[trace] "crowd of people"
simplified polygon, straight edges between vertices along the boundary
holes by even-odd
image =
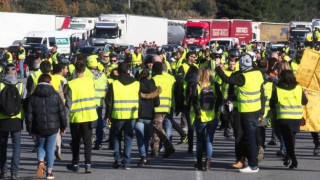
[[[298,168],[298,161],[295,154],[295,136],[299,131],[302,114],[302,105],[306,105],[308,101],[304,91],[298,84],[294,75],[299,66],[303,50],[299,49],[294,57],[290,57],[290,48],[287,44],[281,51],[268,52],[262,44],[253,42],[243,48],[239,44],[223,49],[216,43],[192,50],[185,44],[178,47],[171,47],[166,51],[160,47],[155,47],[155,54],[148,54],[147,49],[156,45],[143,42],[132,52],[128,49],[119,52],[116,45],[107,52],[100,50],[89,55],[77,54],[71,58],[70,64],[60,59],[55,46],[49,55],[40,54],[34,57],[32,70],[25,85],[18,80],[17,70],[11,54],[6,52],[6,61],[0,85],[0,166],[1,172],[0,179],[7,178],[7,171],[11,171],[11,179],[19,179],[19,170],[21,135],[24,122],[27,131],[35,142],[34,150],[37,154],[38,167],[36,175],[40,179],[45,171],[47,179],[54,179],[53,172],[54,156],[58,161],[63,158],[61,151],[62,138],[69,125],[71,140],[72,161],[66,165],[68,170],[76,172],[80,171],[80,144],[84,143],[84,153],[85,173],[92,173],[91,162],[91,150],[101,150],[106,127],[110,127],[107,148],[114,151],[114,159],[113,168],[130,169],[132,142],[135,134],[140,156],[139,167],[146,166],[150,156],[157,157],[162,151],[165,159],[176,152],[172,141],[172,127],[176,130],[181,138],[179,144],[188,143],[187,153],[193,153],[194,133],[196,137],[196,158],[195,169],[209,171],[211,164],[213,139],[216,129],[223,130],[225,138],[230,138],[231,128],[235,141],[235,163],[231,166],[243,173],[255,173],[259,171],[258,162],[263,160],[266,141],[266,127],[272,127],[272,140],[267,144],[272,145],[280,142],[280,150],[276,154],[284,157],[283,164],[291,169]],[[12,139],[13,149],[10,170],[7,166],[7,151],[9,134]],[[315,131],[312,135],[314,142],[314,155],[319,154],[319,136]],[[26,55],[21,44],[17,58],[22,65]],[[182,118],[180,123],[175,120],[174,116]],[[20,78],[24,76],[20,67]],[[93,143],[93,133],[96,137]]]

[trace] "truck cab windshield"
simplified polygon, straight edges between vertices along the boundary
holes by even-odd
[[[23,39],[23,44],[41,44],[42,38],[43,37],[27,37]]]
[[[188,27],[186,31],[186,37],[189,38],[202,38],[204,34],[204,29],[201,27]]]
[[[95,38],[103,38],[114,39],[118,37],[118,28],[112,28],[108,29],[110,28],[103,29],[97,28],[95,32]]]

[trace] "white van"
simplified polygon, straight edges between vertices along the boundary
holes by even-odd
[[[67,59],[70,56],[71,52],[71,44],[76,41],[79,45],[86,41],[87,37],[86,31],[84,30],[78,30],[64,29],[66,30],[54,31],[34,31],[28,32],[25,36],[23,40],[23,44],[43,44],[50,50],[55,45],[57,45],[58,49],[57,50],[60,55],[64,55]],[[82,46],[81,44],[80,47]]]
[[[235,44],[239,44],[239,39],[234,37],[229,37],[227,38],[214,38],[210,39],[210,44],[214,44],[217,41],[219,44],[220,45],[227,47],[231,47],[232,48]],[[207,46],[209,44],[208,42]]]

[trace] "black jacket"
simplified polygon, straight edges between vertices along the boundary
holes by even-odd
[[[140,91],[139,110],[139,118],[144,119],[153,119],[154,115],[154,107],[160,106],[159,91],[160,88],[156,88],[154,80],[145,79],[140,81]],[[144,97],[143,93],[144,95],[148,94],[150,96],[148,97]]]
[[[54,90],[52,86],[46,83],[41,83],[37,85],[37,86],[34,92],[31,96],[28,103],[28,108],[26,116],[26,125],[27,131],[36,134],[45,136],[50,135],[57,133],[59,129],[64,130],[67,126],[67,119],[66,114],[65,107],[61,98],[58,93]]]

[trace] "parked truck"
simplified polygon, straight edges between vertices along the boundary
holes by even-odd
[[[70,21],[70,16],[58,15],[50,15],[36,14],[18,13],[4,12],[0,12],[0,17],[2,25],[0,29],[0,49],[10,46],[14,41],[18,40],[22,40],[25,35],[30,31],[53,31],[59,29],[65,29],[69,27]]]
[[[282,23],[262,22],[252,22],[252,40],[254,41],[273,42],[279,42],[288,41],[289,29],[289,23]]]
[[[145,41],[150,42],[154,41],[158,45],[162,45],[167,44],[168,40],[168,19],[164,18],[145,16],[132,15],[128,14],[101,14],[99,17],[99,21],[95,25],[95,30],[92,41],[92,44],[131,44],[137,46]]]
[[[93,35],[94,27],[95,29],[95,24],[98,19],[99,18],[87,17],[75,17],[71,19],[70,25],[70,29],[75,29],[86,30],[88,35],[91,36]]]
[[[289,32],[290,36],[289,40],[296,46],[298,42],[303,43],[307,41],[306,36],[306,35],[312,31],[312,22],[296,21],[291,21],[290,23]]]
[[[247,45],[252,39],[252,29],[251,20],[234,19],[189,19],[186,25],[186,34],[183,42],[187,44],[206,45],[212,38],[238,38],[240,43],[242,44],[246,43]]]

